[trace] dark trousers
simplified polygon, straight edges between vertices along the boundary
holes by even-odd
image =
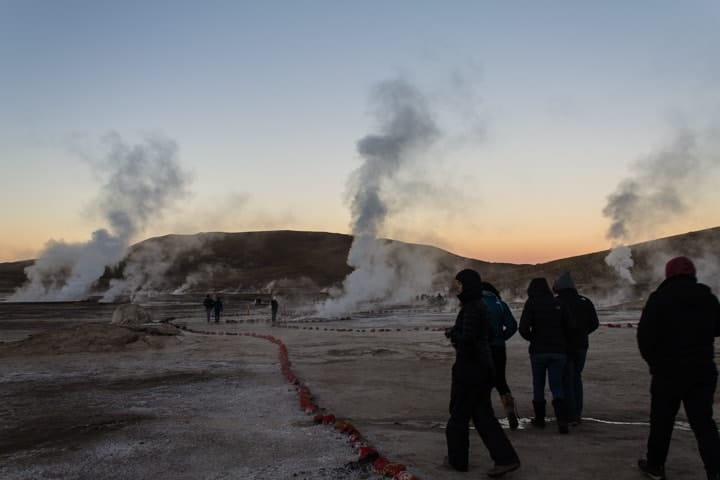
[[[578,419],[581,417],[583,408],[583,393],[582,372],[585,365],[587,354],[587,349],[583,349],[567,353],[563,382],[568,417],[571,419]]]
[[[206,308],[206,319],[209,324],[211,318],[211,314],[213,310],[211,306],[210,308]]]
[[[654,375],[651,382],[651,399],[650,430],[647,446],[647,462],[654,466],[664,466],[668,453],[676,415],[682,402],[688,419],[696,438],[700,455],[708,473],[720,473],[720,441],[717,426],[713,419],[713,403],[717,380],[717,376],[701,379],[694,379],[690,377],[666,377]]]
[[[495,464],[500,465],[506,465],[514,462],[519,458],[495,416],[490,397],[492,384],[475,385],[462,383],[453,381],[451,389],[450,408],[450,418],[447,424],[446,433],[448,452],[448,462],[457,469],[466,469],[468,465],[469,447],[469,423],[471,418],[476,429]]]
[[[506,377],[506,368],[507,360],[505,347],[498,347],[492,346],[491,349],[492,358],[495,371],[494,386],[500,395],[503,395],[511,393]]]
[[[554,400],[564,400],[563,375],[567,358],[564,353],[531,353],[530,356],[533,381],[533,401],[539,402],[544,400],[545,382],[546,374],[553,399]]]

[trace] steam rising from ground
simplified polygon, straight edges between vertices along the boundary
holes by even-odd
[[[698,134],[688,129],[684,129],[678,132],[671,143],[657,152],[637,162],[633,167],[633,175],[623,180],[609,197],[602,214],[612,220],[607,235],[614,247],[605,260],[607,264],[614,268],[622,278],[631,283],[635,283],[630,270],[633,264],[630,248],[622,245],[643,236],[657,234],[657,228],[672,221],[689,212],[695,200],[708,188],[716,188],[707,182],[720,165],[720,155],[706,144]]]
[[[177,160],[177,146],[174,141],[158,138],[148,138],[142,143],[134,145],[127,144],[115,133],[104,138],[103,145],[105,150],[103,158],[98,164],[106,180],[100,190],[96,206],[109,226],[92,232],[90,240],[85,243],[70,244],[63,241],[50,240],[34,265],[25,269],[29,281],[10,297],[10,301],[63,301],[86,299],[97,280],[103,275],[105,268],[117,265],[124,256],[131,240],[140,233],[173,202],[184,194],[187,180]]]
[[[104,294],[101,301],[111,302],[122,296],[127,296],[132,300],[141,295],[148,296],[166,291],[175,286],[167,285],[168,271],[175,267],[177,262],[185,253],[200,249],[202,245],[202,241],[198,237],[191,236],[187,237],[178,237],[174,240],[155,243],[144,242],[141,248],[134,249],[126,256],[122,279],[111,279],[110,287]],[[186,278],[185,284],[192,280]]]
[[[366,301],[401,300],[413,297],[418,292],[427,291],[431,284],[434,271],[433,266],[416,258],[410,259],[392,256],[392,247],[377,240],[388,215],[388,190],[395,186],[393,181],[402,170],[416,159],[422,151],[428,148],[441,136],[425,98],[419,90],[405,81],[400,79],[382,82],[375,89],[372,96],[380,126],[380,133],[367,135],[357,142],[357,149],[364,163],[352,174],[349,184],[351,196],[352,233],[355,237],[348,256],[348,265],[356,269],[344,280],[342,295],[327,301],[323,308],[325,314],[335,314],[351,310]]]

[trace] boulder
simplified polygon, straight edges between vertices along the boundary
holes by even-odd
[[[151,322],[151,316],[147,311],[137,304],[125,304],[117,307],[113,313],[111,323],[115,325],[139,325]]]

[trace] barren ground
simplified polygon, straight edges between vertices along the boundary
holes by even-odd
[[[366,470],[345,467],[359,458],[344,436],[327,425],[317,425],[299,409],[295,389],[281,375],[277,347],[266,340],[244,336],[210,335],[186,332],[179,335],[151,335],[108,325],[115,306],[85,303],[63,304],[0,304],[0,427],[0,479],[298,479],[379,478]],[[294,373],[309,387],[321,407],[356,426],[372,446],[391,461],[403,463],[421,480],[481,478],[491,462],[477,435],[471,431],[471,468],[467,475],[438,468],[445,453],[444,435],[453,351],[438,328],[451,324],[455,313],[418,309],[399,309],[332,321],[301,316],[291,307],[275,327],[266,322],[270,309],[248,309],[246,305],[227,305],[228,323],[206,325],[197,298],[184,303],[147,305],[155,320],[174,318],[173,323],[208,332],[255,332],[280,338],[287,346]],[[585,420],[564,437],[557,434],[553,422],[543,431],[527,427],[508,433],[524,464],[507,479],[640,479],[636,459],[643,454],[647,431],[649,374],[636,349],[634,328],[601,328],[593,335],[585,373]],[[522,417],[531,416],[531,387],[527,343],[516,335],[508,344],[508,377]],[[680,423],[674,435],[666,472],[671,479],[705,478],[692,433]],[[639,312],[603,310],[600,322],[636,321]],[[498,417],[503,414],[495,398]],[[677,421],[686,421],[682,411]]]

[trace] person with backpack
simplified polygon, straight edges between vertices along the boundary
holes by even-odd
[[[560,303],[566,327],[566,362],[564,374],[564,380],[565,398],[567,406],[568,420],[571,425],[578,425],[581,421],[583,406],[583,391],[582,374],[586,361],[589,344],[588,336],[598,328],[599,320],[593,302],[585,296],[579,294],[570,272],[564,272],[554,281],[553,288],[557,299]]]
[[[511,429],[516,430],[519,425],[514,399],[507,381],[506,374],[507,356],[505,343],[517,332],[517,322],[507,304],[502,300],[499,292],[491,283],[482,281],[483,291],[483,300],[490,314],[490,321],[493,333],[490,345],[493,362],[495,369],[495,377],[494,386],[500,396]]]

